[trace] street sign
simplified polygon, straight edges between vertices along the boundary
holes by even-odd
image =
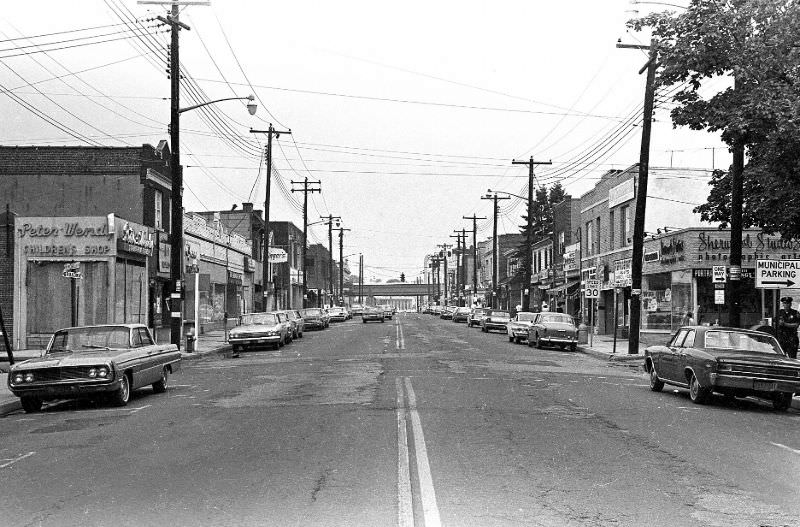
[[[585,297],[588,299],[598,299],[600,295],[601,284],[601,280],[587,280],[586,282]]]
[[[715,292],[715,305],[724,305],[725,303],[725,290],[723,289],[717,289],[713,292]]]
[[[271,247],[269,249],[269,263],[273,264],[282,263],[286,263],[288,260],[288,253],[284,250],[279,248]]]
[[[792,288],[795,284],[800,283],[800,260],[756,260],[756,287],[766,289],[779,289]]]
[[[64,268],[62,272],[62,276],[66,278],[75,279],[83,279],[82,271],[80,269],[80,262],[73,262],[71,263],[64,264]]]
[[[727,279],[726,272],[726,266],[712,266],[712,283],[725,283]]]

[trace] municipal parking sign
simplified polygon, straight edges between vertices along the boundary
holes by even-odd
[[[756,281],[755,285],[757,288],[772,289],[780,289],[791,288],[796,284],[800,283],[800,260],[756,260]]]

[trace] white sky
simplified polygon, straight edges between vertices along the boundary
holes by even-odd
[[[371,1],[303,2],[240,0],[211,0],[211,7],[185,7],[180,18],[192,28],[181,32],[181,64],[209,99],[256,93],[259,99],[258,113],[252,118],[239,100],[213,106],[218,125],[212,127],[199,110],[181,115],[181,151],[187,189],[183,200],[187,210],[220,210],[249,200],[264,208],[264,168],[258,178],[265,137],[248,133],[250,128],[265,129],[269,123],[294,131],[275,142],[271,219],[292,221],[302,228],[302,194],[295,193],[293,205],[275,181],[321,180],[322,193],[310,199],[309,222],[329,213],[343,217],[345,254],[364,253],[367,278],[418,277],[425,256],[442,243],[453,243],[453,229],[472,228],[465,215],[491,216],[491,202],[480,199],[487,189],[524,193],[528,169],[511,165],[511,159],[553,160],[553,165],[536,168],[540,183],[562,182],[574,197],[583,194],[606,169],[627,167],[639,160],[640,126],[625,125],[621,134],[615,129],[631,115],[640,123],[645,76],[637,73],[646,60],[645,52],[615,48],[618,37],[629,43],[648,43],[648,36],[628,33],[624,24],[635,7],[642,13],[664,7],[651,4],[634,6],[627,0],[520,1],[409,1],[393,4]],[[167,6],[138,5],[134,0],[41,0],[31,7],[20,2],[6,3],[0,23],[0,83],[18,98],[2,93],[0,144],[84,144],[21,106],[20,100],[96,143],[110,146],[152,144],[168,138],[169,86],[162,54],[167,49],[168,33],[156,33],[154,41],[129,39],[13,57],[43,44],[94,35],[110,40],[127,34],[120,17],[142,19],[165,14]],[[715,135],[671,128],[667,105],[660,105],[653,128],[651,166],[706,169],[727,167],[731,157]],[[524,204],[508,201],[499,221],[499,232],[517,232]],[[687,171],[686,199],[706,196],[707,174]],[[327,243],[327,226],[311,226],[310,242]],[[6,40],[109,25],[115,26],[27,40]],[[491,235],[491,221],[480,222],[479,241]],[[184,92],[180,106],[194,104]],[[73,46],[82,40],[52,46]]]

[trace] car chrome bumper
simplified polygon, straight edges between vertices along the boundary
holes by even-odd
[[[12,393],[18,397],[33,397],[44,400],[63,398],[72,398],[113,392],[119,389],[120,383],[119,377],[111,382],[73,381],[39,385],[17,386],[9,387]]]
[[[275,336],[251,337],[242,338],[229,336],[228,340],[231,345],[252,345],[259,344],[272,343],[279,342],[281,338],[279,334]]]
[[[766,379],[748,376],[734,376],[716,373],[710,373],[709,376],[712,388],[730,388],[762,393],[769,392],[791,392],[800,393],[800,379],[793,381],[773,379]]]
[[[550,336],[540,336],[539,340],[546,343],[555,344],[570,344],[577,343],[577,337]]]

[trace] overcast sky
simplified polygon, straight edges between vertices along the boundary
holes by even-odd
[[[491,202],[480,199],[487,189],[526,193],[527,168],[510,164],[513,158],[554,162],[535,171],[541,185],[559,181],[578,198],[608,169],[627,167],[638,161],[644,76],[637,73],[646,60],[645,52],[615,48],[615,42],[648,43],[648,35],[629,33],[624,24],[634,13],[667,8],[653,3],[632,5],[629,0],[517,1],[408,1],[391,4],[373,1],[297,2],[254,0],[211,0],[211,5],[184,7],[180,19],[192,29],[181,32],[180,60],[184,70],[182,108],[198,101],[255,93],[260,108],[252,118],[241,101],[229,101],[181,115],[181,154],[185,172],[185,210],[225,210],[249,200],[262,209],[265,191],[264,136],[249,133],[250,128],[292,128],[275,142],[271,219],[292,221],[302,228],[302,194],[289,192],[291,181],[320,180],[322,192],[309,201],[309,222],[329,213],[343,217],[345,254],[364,253],[367,280],[419,276],[425,256],[442,243],[452,243],[453,230],[472,227],[462,216],[491,217]],[[166,13],[167,6],[139,5],[133,0],[41,0],[32,7],[20,2],[6,3],[0,23],[0,89],[7,90],[0,99],[2,145],[81,145],[136,146],[168,138],[170,80],[165,73],[169,34],[156,22],[144,20]],[[656,111],[651,156],[654,177],[677,173],[659,169],[671,167],[686,178],[687,200],[707,195],[708,169],[727,167],[731,157],[715,134],[672,129],[665,100]],[[499,232],[518,232],[524,202],[506,201],[499,222]],[[327,243],[327,226],[312,226],[310,241]],[[491,220],[479,221],[479,240],[492,235]],[[131,39],[134,19],[150,32]],[[725,87],[722,79],[710,89]]]

